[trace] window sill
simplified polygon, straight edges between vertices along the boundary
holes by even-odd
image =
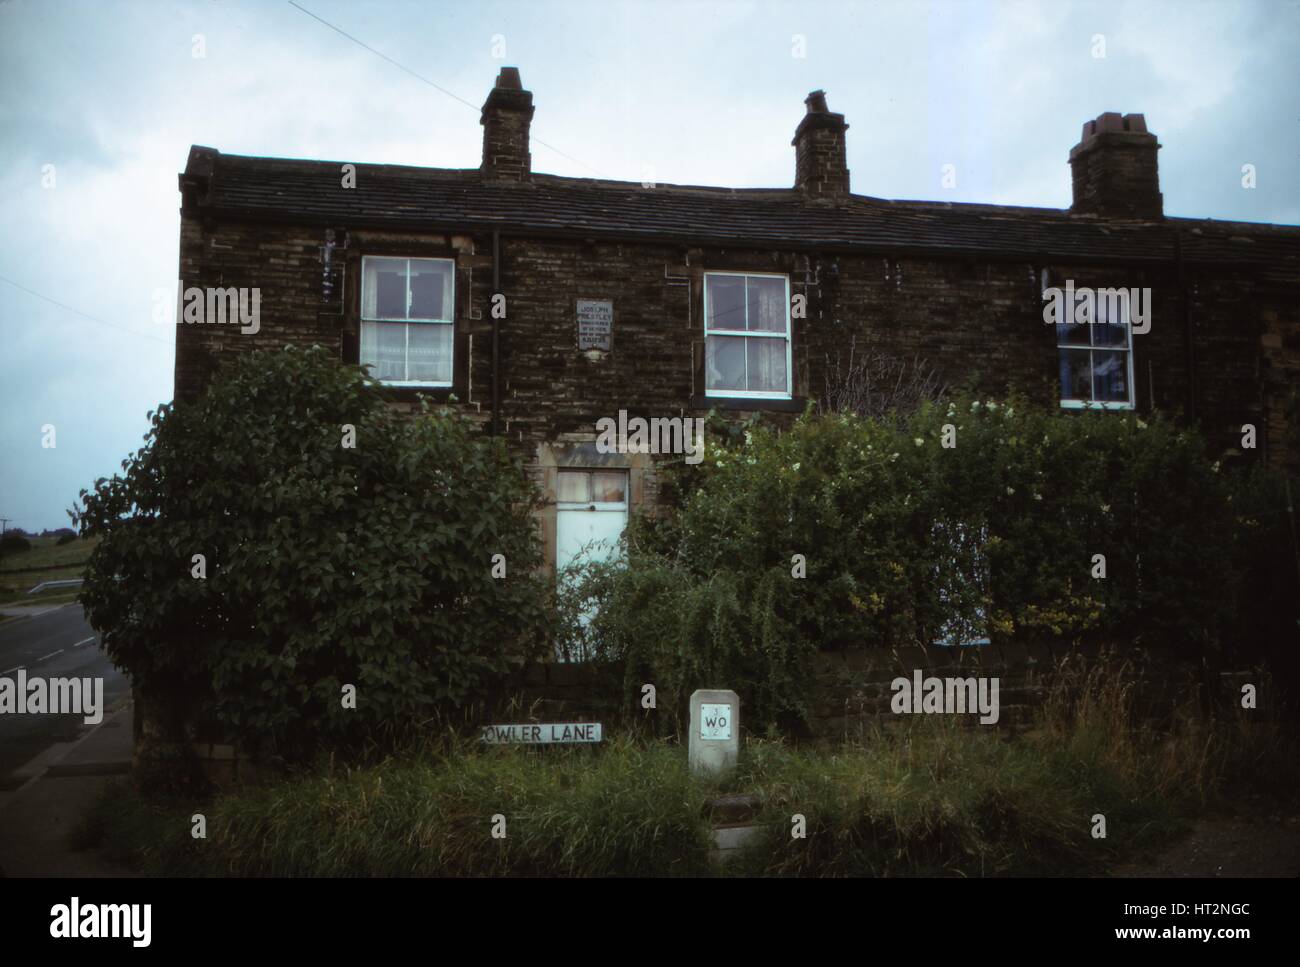
[[[1114,402],[1071,400],[1061,400],[1059,404],[1061,409],[1078,410],[1121,411],[1135,411],[1135,405],[1130,402]]]
[[[704,396],[697,395],[691,397],[691,408],[697,410],[707,410],[713,408],[724,410],[739,410],[802,413],[808,402],[805,398],[783,398]]]
[[[453,402],[450,398],[454,395],[459,396],[452,386],[444,385],[383,383],[379,383],[378,387],[385,399],[396,402],[413,402],[421,397],[425,397],[435,402]]]
[[[386,380],[375,378],[378,383],[387,388],[427,390],[442,390],[451,389],[453,384],[449,382],[431,382]]]

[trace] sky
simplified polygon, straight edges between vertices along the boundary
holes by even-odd
[[[0,516],[29,531],[65,526],[80,489],[120,470],[122,460],[143,444],[148,411],[171,399],[179,224],[177,179],[192,143],[241,154],[464,168],[478,166],[482,150],[478,111],[501,65],[517,66],[534,99],[533,168],[553,174],[739,187],[789,187],[795,170],[792,137],[810,90],[825,89],[831,110],[845,114],[853,191],[868,196],[1067,208],[1070,203],[1069,153],[1086,121],[1104,112],[1142,113],[1160,142],[1160,177],[1166,214],[1300,225],[1300,0],[998,3],[975,0],[816,2],[478,2],[330,0],[137,0],[0,0]],[[1254,165],[1255,188],[1243,187],[1243,165]]]

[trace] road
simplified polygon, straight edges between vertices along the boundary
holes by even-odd
[[[38,615],[0,622],[0,678],[16,679],[18,667],[25,667],[28,676],[48,678],[103,678],[103,708],[110,709],[130,692],[129,679],[113,666],[99,648],[97,636],[85,621],[81,607],[75,604]],[[94,726],[85,725],[82,714],[0,714],[0,792],[13,788],[22,783],[10,774],[56,743],[74,741]]]

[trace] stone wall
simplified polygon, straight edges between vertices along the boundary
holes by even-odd
[[[921,671],[924,677],[948,678],[995,677],[999,680],[999,716],[995,728],[1007,734],[1032,726],[1036,712],[1050,692],[1057,676],[1067,672],[1075,680],[1107,665],[1129,685],[1137,716],[1151,726],[1171,726],[1176,710],[1223,708],[1239,700],[1242,684],[1256,684],[1261,708],[1272,699],[1271,680],[1263,670],[1203,670],[1199,663],[1164,652],[1135,648],[1123,652],[1123,664],[1097,650],[1038,644],[1008,644],[961,649],[909,647],[893,651],[867,648],[819,655],[808,673],[814,678],[808,727],[789,731],[794,741],[831,742],[864,740],[877,731],[903,727],[927,716],[896,714],[891,707],[893,680]],[[468,724],[600,721],[607,730],[633,728],[672,714],[663,709],[648,711],[624,695],[621,666],[584,663],[536,663],[522,670],[498,695],[466,714]],[[137,693],[135,701],[135,772],[139,781],[178,791],[192,791],[206,784],[227,787],[274,777],[278,772],[213,733],[207,741],[168,741]],[[979,713],[950,716],[957,724],[976,727]]]
[[[807,318],[793,320],[794,402],[758,404],[786,420],[824,390],[827,371],[850,346],[928,362],[948,385],[999,396],[1013,385],[1048,406],[1056,400],[1057,360],[1053,328],[1042,323],[1042,273],[1083,286],[1151,287],[1153,310],[1150,333],[1134,336],[1137,412],[1193,413],[1216,455],[1240,444],[1242,423],[1257,425],[1260,448],[1245,457],[1285,453],[1288,422],[1282,403],[1300,365],[1297,310],[1284,285],[1262,283],[1241,267],[1189,268],[1182,282],[1172,265],[1136,268],[1040,261],[899,258],[774,250],[685,248],[668,244],[502,237],[499,272],[507,309],[499,334],[500,429],[526,461],[537,462],[539,445],[567,436],[595,436],[595,422],[623,410],[645,417],[699,416],[717,402],[703,397],[702,277],[707,270],[743,270],[789,274],[792,294],[807,297]],[[247,335],[234,326],[177,324],[176,398],[198,396],[224,354],[285,345],[320,345],[356,363],[361,255],[398,253],[456,260],[456,371],[453,389],[436,393],[486,423],[491,413],[492,237],[330,231],[254,222],[207,224],[187,215],[182,218],[180,277],[186,286],[260,287],[262,297],[261,330]],[[612,351],[578,351],[574,304],[579,298],[614,302]]]
[[[1126,648],[1121,658],[1094,648],[1013,643],[961,649],[910,647],[893,650],[865,648],[819,655],[809,672],[813,679],[808,729],[795,731],[795,737],[826,741],[864,738],[876,727],[886,728],[924,716],[896,714],[891,707],[894,679],[911,678],[918,669],[925,678],[997,677],[999,684],[999,729],[1015,731],[1030,725],[1058,675],[1067,674],[1073,679],[1107,667],[1129,685],[1137,714],[1147,722],[1167,724],[1175,710],[1190,707],[1202,710],[1240,696],[1240,685],[1251,682],[1264,692],[1262,674],[1255,670],[1204,670],[1198,661],[1154,649]],[[630,704],[623,695],[621,668],[554,663],[530,666],[515,681],[509,694],[528,721],[602,720],[607,725],[632,725],[648,715],[637,703]],[[962,724],[975,725],[979,714],[955,716]]]

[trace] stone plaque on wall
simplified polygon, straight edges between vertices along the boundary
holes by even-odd
[[[612,338],[613,302],[608,300],[590,300],[578,299],[576,312],[578,336],[578,347],[580,351],[593,350],[610,351]]]

